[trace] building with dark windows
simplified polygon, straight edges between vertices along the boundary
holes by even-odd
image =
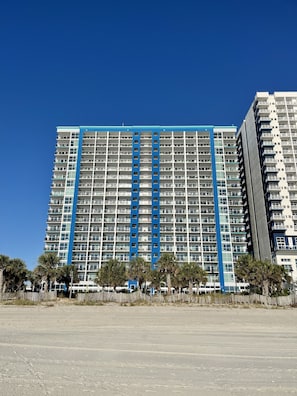
[[[154,267],[163,252],[174,253],[180,263],[194,261],[199,263],[209,274],[209,281],[219,282],[222,291],[233,290],[236,283],[234,275],[234,263],[239,255],[246,253],[246,240],[236,144],[236,127],[196,126],[114,126],[70,127],[57,127],[57,140],[46,235],[45,252],[57,252],[61,260],[61,264],[76,264],[81,281],[92,280],[100,267],[112,257],[127,263],[136,256],[142,257]]]
[[[265,92],[258,92],[239,130],[237,139],[245,214],[245,220],[247,227],[247,233],[248,251],[258,259],[272,261],[277,264],[284,266],[293,277],[297,281],[297,142],[297,92],[276,92],[272,94]]]

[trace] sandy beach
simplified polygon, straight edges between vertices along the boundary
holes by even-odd
[[[125,306],[113,305],[91,306],[46,304],[33,306],[20,306],[0,305],[0,396],[51,395],[62,396],[75,396],[84,394],[105,395],[141,395],[145,394],[166,395],[178,394],[185,395],[221,396],[226,395],[297,395],[297,309],[238,308],[186,306]]]

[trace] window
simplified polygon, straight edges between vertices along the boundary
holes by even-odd
[[[231,251],[231,245],[229,244],[223,244],[223,250],[226,251]]]
[[[232,264],[224,264],[224,270],[227,272],[232,272],[233,271],[233,267]]]
[[[277,237],[276,240],[277,248],[280,249],[285,248],[286,246],[285,238],[283,237]]]

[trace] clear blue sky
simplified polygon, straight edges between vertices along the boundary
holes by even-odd
[[[201,124],[240,125],[256,91],[297,90],[297,26],[296,22],[297,4],[295,0],[252,0],[248,1],[218,0],[115,0],[53,1],[12,0],[3,2],[0,7],[0,47],[1,51],[0,72],[1,151],[0,158],[1,201],[0,210],[0,254],[22,258],[30,269],[34,268],[43,249],[54,155],[57,125],[119,125],[123,122],[130,125],[149,124]]]

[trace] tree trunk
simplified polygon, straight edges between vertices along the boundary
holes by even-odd
[[[167,292],[170,296],[171,292],[171,277],[170,273],[168,273],[166,274],[167,286],[168,290]]]
[[[4,276],[3,272],[4,274],[4,270],[2,267],[0,270],[0,294],[2,294],[3,288],[3,284]]]
[[[269,282],[268,280],[264,280],[262,284],[262,295],[266,296],[266,298],[269,294]]]
[[[193,293],[193,281],[191,280],[189,280],[189,294],[192,295]]]
[[[48,292],[48,281],[46,277],[44,284],[44,292]]]

